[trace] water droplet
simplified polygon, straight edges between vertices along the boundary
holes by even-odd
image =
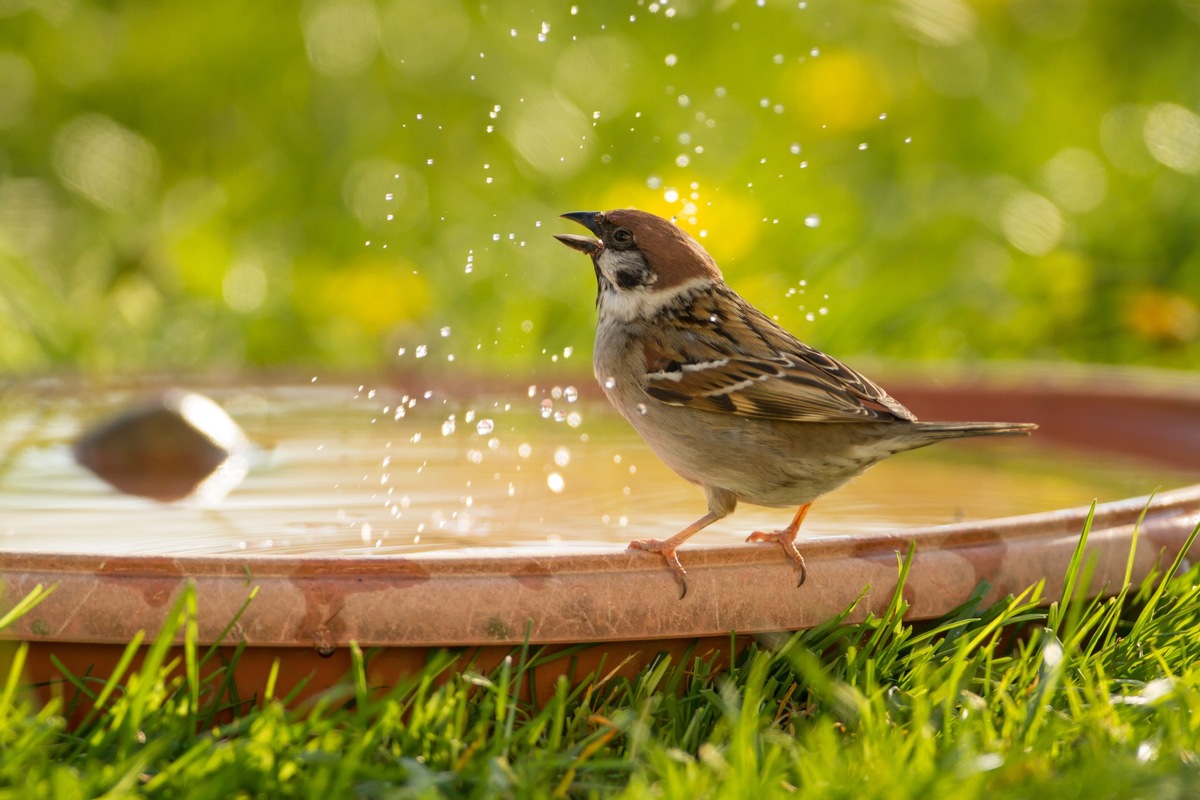
[[[612,376],[605,378],[603,385],[605,389],[609,389],[610,390],[616,388],[616,380]]]
[[[821,223],[820,215],[816,214],[810,214],[805,217],[804,221],[805,227],[814,228],[818,227]]]
[[[532,452],[531,444],[530,446],[528,443],[522,443],[518,448],[518,455],[523,459],[528,459]]]
[[[567,417],[567,424],[573,428],[579,427],[582,422],[582,415],[578,412],[571,412]]]
[[[567,402],[572,403],[576,402],[578,398],[578,390],[573,386],[567,386],[563,391],[563,395]]]
[[[415,358],[424,358],[427,354],[428,350],[427,345],[422,344],[415,347]]]
[[[455,432],[456,424],[454,415],[451,415],[447,420],[442,423],[441,430],[443,436],[449,436]]]
[[[561,493],[565,487],[565,483],[563,478],[558,472],[547,475],[547,484],[550,490],[555,493]]]
[[[798,143],[793,143],[789,148],[789,152],[795,155],[799,155],[802,151],[801,145]]]
[[[567,447],[560,447],[555,450],[554,457],[555,463],[560,467],[564,467],[568,465],[570,461],[570,453]]]
[[[676,54],[668,54],[664,59],[666,66],[675,66],[678,60]]]
[[[868,144],[864,142],[859,144],[857,149],[861,151],[864,151],[868,149]]]
[[[562,410],[557,410],[559,411],[555,411],[553,416],[555,422],[562,422],[566,420],[566,412]]]
[[[494,428],[494,423],[492,419],[485,418],[480,420],[477,424],[476,428],[478,435],[487,435],[493,432]]]
[[[549,399],[543,399],[540,405],[540,411],[541,417],[545,419],[550,417],[553,412],[553,401]]]
[[[645,415],[649,412],[647,406],[643,403],[639,403],[635,406],[637,410],[640,415]]]
[[[448,326],[444,326],[439,331],[440,335],[444,338],[449,337],[451,333],[451,328]]]

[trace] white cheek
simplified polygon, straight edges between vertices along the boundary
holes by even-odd
[[[598,260],[598,265],[606,278],[611,282],[615,283],[615,276],[620,270],[639,268],[643,267],[644,263],[639,256],[630,253],[604,248]]]
[[[606,248],[601,254],[598,260],[598,266],[606,280],[606,285],[602,288],[600,296],[600,308],[609,318],[620,321],[627,321],[651,315],[658,306],[658,300],[650,290],[650,287],[638,286],[627,289],[620,288],[616,276],[620,271],[644,268],[644,263],[638,255]]]

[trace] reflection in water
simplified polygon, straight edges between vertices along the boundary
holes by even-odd
[[[0,398],[0,549],[137,553],[407,553],[515,546],[622,547],[632,538],[670,534],[704,510],[703,493],[668,471],[604,402],[583,399],[570,387],[539,387],[502,397],[465,399],[423,389],[369,391],[315,386],[229,388],[208,392],[239,422],[254,445],[246,479],[214,508],[188,501],[166,505],[119,493],[73,462],[70,443],[100,406],[112,412],[130,399],[116,392],[88,402],[62,391],[10,391]],[[1034,512],[1114,500],[1196,480],[1147,464],[1067,453],[1038,446],[1033,440],[963,442],[900,455],[817,502],[804,528],[808,539]],[[748,531],[783,525],[790,511],[742,505],[734,514],[696,536],[697,544],[740,543]]]
[[[235,421],[214,401],[198,393],[172,390],[137,404],[102,422],[79,437],[72,447],[75,460],[120,491],[166,502],[192,497],[204,505],[215,505],[246,476],[249,443]]]

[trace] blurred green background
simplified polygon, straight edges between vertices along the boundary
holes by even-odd
[[[313,0],[304,4],[207,0],[184,3],[0,0],[0,368],[3,372],[404,368],[426,344],[429,362],[454,358],[454,368],[518,372],[570,355],[586,371],[593,325],[594,279],[586,259],[553,241],[551,232],[579,232],[557,213],[634,206],[677,218],[713,252],[734,287],[803,338],[842,357],[1076,360],[1200,368],[1200,0],[998,0],[623,2]]]

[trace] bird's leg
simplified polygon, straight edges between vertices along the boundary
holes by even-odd
[[[797,587],[803,584],[806,578],[806,568],[804,559],[797,548],[795,542],[799,530],[812,504],[812,502],[801,505],[790,524],[783,529],[772,532],[755,531],[748,536],[746,542],[774,542],[779,544],[791,560],[798,575]]]
[[[687,595],[686,571],[683,567],[676,553],[676,548],[696,533],[724,516],[725,515],[710,512],[666,540],[651,539],[631,541],[628,548],[633,549],[659,553],[666,559],[668,565],[672,570],[681,588],[680,599]]]

